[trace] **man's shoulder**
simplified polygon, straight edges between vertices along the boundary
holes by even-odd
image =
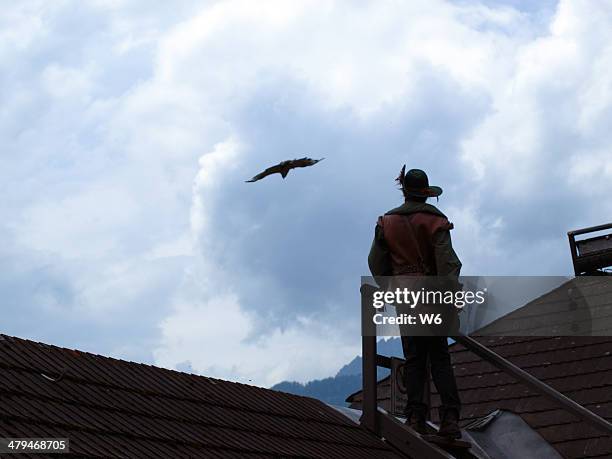
[[[408,215],[416,213],[424,213],[433,215],[447,219],[446,215],[440,211],[437,207],[427,203],[421,203],[407,202],[399,206],[388,211],[385,215]]]

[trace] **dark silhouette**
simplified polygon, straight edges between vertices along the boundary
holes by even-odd
[[[415,168],[406,173],[404,165],[397,179],[405,199],[404,204],[379,217],[375,230],[375,235],[368,261],[373,276],[443,276],[457,279],[462,265],[451,245],[450,231],[453,227],[445,215],[434,206],[426,203],[427,198],[441,196],[441,187],[430,186],[426,172]],[[442,402],[440,417],[441,425],[438,434],[453,438],[460,438],[459,422],[460,401],[448,348],[447,336],[401,336],[405,360],[405,383],[408,401],[405,410],[408,424],[419,433],[426,433],[426,415],[429,408],[423,399],[425,382],[427,377],[427,360],[431,362],[431,373]]]
[[[325,158],[318,159],[316,160],[306,157],[303,158],[283,161],[276,165],[268,168],[262,172],[258,174],[251,179],[246,181],[246,183],[254,182],[262,179],[272,174],[276,173],[280,173],[284,180],[287,175],[291,169],[299,167],[306,167],[311,166],[323,160]]]

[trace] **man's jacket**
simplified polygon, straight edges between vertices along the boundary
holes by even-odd
[[[407,201],[401,206],[393,209],[378,219],[373,242],[368,259],[370,270],[374,276],[417,275],[458,276],[462,265],[453,248],[451,242],[450,231],[453,227],[445,215],[434,206],[429,204],[411,201]]]

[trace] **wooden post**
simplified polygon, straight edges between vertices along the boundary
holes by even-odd
[[[568,232],[568,237],[570,248],[574,270],[574,273],[577,277],[580,273],[578,271],[576,262],[577,256],[577,250],[575,240],[575,234],[572,232]]]
[[[376,336],[363,336],[365,331],[362,323],[362,362],[363,402],[361,424],[379,436],[379,429],[377,411],[377,349]],[[365,285],[361,289],[361,299],[362,315],[366,313],[366,318],[373,314],[372,299],[372,291],[376,288]]]

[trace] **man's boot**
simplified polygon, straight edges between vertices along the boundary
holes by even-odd
[[[458,410],[454,409],[447,409],[443,410],[441,422],[438,434],[440,436],[451,438],[461,438],[461,433],[458,422],[459,422],[459,415]]]
[[[425,415],[418,411],[413,411],[409,413],[406,423],[407,425],[418,433],[422,435],[427,434],[427,428],[426,424]]]

